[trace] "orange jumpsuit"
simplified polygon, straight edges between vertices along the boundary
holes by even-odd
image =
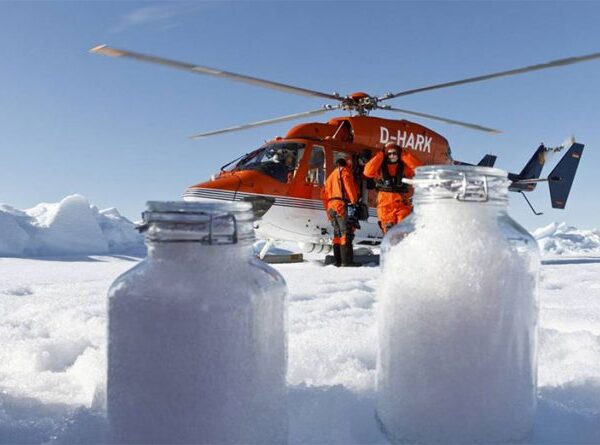
[[[347,226],[347,204],[356,204],[358,200],[358,190],[351,171],[348,167],[337,166],[326,180],[322,195],[323,200],[327,215],[334,227],[334,232],[333,245],[338,244],[345,245],[347,241],[347,236],[352,229]]]
[[[378,191],[377,202],[377,213],[379,222],[384,234],[392,226],[398,223],[411,213],[412,207],[410,200],[412,193],[408,192],[403,193],[386,191]],[[382,170],[385,157],[385,153],[381,151],[374,156],[364,167],[364,176],[378,180],[383,178]],[[417,167],[423,165],[416,157],[406,150],[402,148],[400,157],[403,167],[403,177],[412,178]],[[388,174],[394,178],[398,170],[399,164],[395,164],[387,163]]]

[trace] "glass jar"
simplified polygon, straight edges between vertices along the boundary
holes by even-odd
[[[525,439],[531,431],[536,401],[537,367],[537,284],[540,260],[537,243],[530,234],[507,214],[508,181],[506,172],[485,166],[420,166],[411,182],[414,187],[414,212],[400,224],[389,231],[382,243],[382,280],[377,311],[379,336],[377,382],[377,420],[391,442],[441,443],[496,443]]]
[[[285,378],[287,362],[286,323],[285,309],[287,292],[285,281],[277,271],[255,258],[252,252],[253,230],[251,204],[239,203],[149,202],[142,227],[148,249],[148,257],[117,279],[109,291],[107,408],[113,443],[287,443],[287,420]]]

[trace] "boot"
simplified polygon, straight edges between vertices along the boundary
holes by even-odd
[[[362,266],[358,263],[355,263],[354,260],[353,248],[352,243],[347,243],[341,246],[341,267],[357,267]]]
[[[342,263],[341,245],[337,244],[333,244],[334,261],[335,259],[334,264],[336,267],[340,267]]]

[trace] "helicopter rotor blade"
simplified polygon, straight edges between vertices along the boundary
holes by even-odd
[[[493,129],[485,127],[480,125],[464,122],[442,117],[424,113],[407,110],[403,109],[395,108],[385,105],[379,105],[377,108],[385,110],[398,112],[406,114],[413,115],[429,119],[440,121],[445,123],[457,125],[461,126],[475,130],[482,131],[491,134],[498,134],[502,132],[501,130]]]
[[[540,70],[583,62],[600,58],[600,52],[597,52],[582,56],[565,58],[552,61],[545,63],[504,71],[464,79],[404,91],[397,93],[389,93],[378,98],[379,101],[386,100],[417,93],[438,89],[450,87],[464,84],[478,82],[495,78],[509,76]]]
[[[318,97],[333,100],[342,100],[343,98],[336,94],[330,94],[276,82],[212,68],[168,59],[115,48],[104,45],[100,45],[90,49],[90,52],[107,56],[116,57],[125,57],[145,62],[158,64],[199,74],[203,74],[230,79],[236,81],[294,94],[312,97]]]
[[[341,108],[341,106],[337,105],[335,106],[327,105],[322,108],[315,110],[297,113],[261,121],[245,124],[230,127],[218,130],[203,133],[199,133],[191,136],[192,139],[197,139],[218,134],[237,131],[251,128],[261,126],[287,121],[320,114]]]

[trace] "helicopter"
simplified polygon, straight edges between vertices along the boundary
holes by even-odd
[[[288,93],[335,101],[317,109],[192,135],[196,139],[323,114],[332,111],[346,111],[348,115],[321,122],[304,123],[292,127],[284,137],[277,137],[221,167],[220,171],[208,180],[188,187],[182,198],[188,201],[250,201],[260,218],[254,225],[257,236],[268,241],[259,255],[264,256],[273,243],[280,241],[294,241],[306,252],[325,253],[330,251],[333,234],[320,197],[325,179],[339,158],[345,158],[352,167],[359,185],[361,202],[368,208],[355,235],[355,244],[378,245],[384,235],[376,219],[376,190],[361,174],[361,167],[371,156],[391,141],[408,150],[425,165],[440,164],[473,165],[453,159],[448,140],[440,134],[420,124],[406,120],[386,119],[369,115],[374,110],[391,111],[484,132],[493,135],[502,131],[476,124],[389,106],[386,101],[418,93],[588,61],[600,58],[600,52],[503,71],[376,96],[363,92],[356,92],[344,96],[336,92],[331,94],[218,69],[101,45],[93,48],[89,52],[114,57],[122,57],[263,87]],[[538,214],[525,195],[543,181],[549,184],[552,208],[564,209],[585,146],[572,139],[557,147],[539,146],[519,173],[508,173],[509,190],[523,195],[534,214]],[[567,151],[546,178],[541,177],[543,167],[549,158],[563,150]],[[491,167],[495,164],[496,156],[486,154],[477,165]]]

